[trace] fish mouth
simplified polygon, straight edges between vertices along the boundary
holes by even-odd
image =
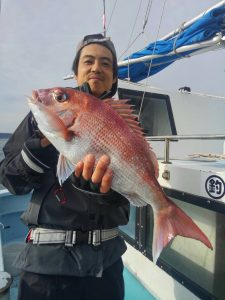
[[[36,103],[37,101],[41,102],[39,96],[38,92],[36,91],[38,90],[33,90],[32,93],[32,98]]]
[[[40,102],[41,102],[39,97],[38,94],[37,90],[33,90],[32,93],[32,95],[27,97],[29,102],[33,103]]]
[[[32,93],[32,98],[36,100],[38,100],[38,94],[37,90],[33,90]]]

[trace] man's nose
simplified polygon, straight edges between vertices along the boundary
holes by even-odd
[[[92,65],[92,71],[95,72],[100,72],[101,70],[101,65],[99,61],[97,60],[96,59]]]

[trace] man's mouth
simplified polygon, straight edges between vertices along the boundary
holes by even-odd
[[[101,77],[92,75],[91,77],[90,75],[88,79],[91,80],[97,80],[102,81],[103,79]]]

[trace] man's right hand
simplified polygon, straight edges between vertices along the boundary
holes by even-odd
[[[102,155],[95,165],[95,160],[96,162],[95,156],[91,154],[89,154],[85,156],[85,157],[82,161],[78,162],[75,169],[75,176],[78,177],[82,176],[86,181],[90,180],[95,184],[99,184],[101,193],[106,193],[110,190],[112,182],[113,174],[112,170],[109,168],[110,162],[110,157],[106,155]]]

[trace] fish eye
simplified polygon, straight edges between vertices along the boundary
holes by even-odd
[[[56,91],[54,91],[53,94],[53,98],[58,102],[63,102],[67,101],[69,97],[68,96],[67,94],[62,92]]]

